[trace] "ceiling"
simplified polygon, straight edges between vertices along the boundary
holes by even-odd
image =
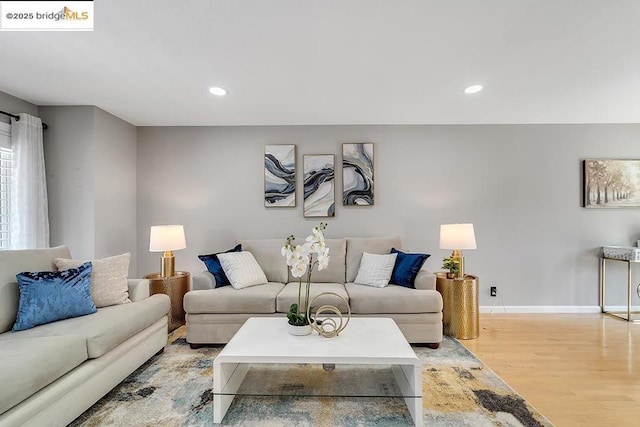
[[[137,126],[160,125],[427,124],[530,123],[640,123],[640,0],[567,0],[303,0],[195,0],[184,2],[161,0],[96,0],[94,32],[0,32],[0,90],[38,105],[95,105]],[[208,92],[209,86],[222,86],[228,90],[227,97],[215,97]],[[477,83],[484,85],[483,91],[473,95],[463,94],[464,87]]]

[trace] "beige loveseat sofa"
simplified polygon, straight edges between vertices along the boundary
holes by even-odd
[[[94,314],[58,321],[17,332],[11,332],[18,308],[19,290],[16,281],[16,274],[27,271],[55,271],[54,258],[70,258],[70,253],[65,246],[48,249],[0,251],[0,426],[63,426],[72,421],[152,356],[163,349],[167,342],[167,314],[169,310],[169,298],[165,295],[149,295],[148,280],[129,280],[129,303],[101,308]]]
[[[311,299],[322,292],[333,292],[342,296],[348,301],[353,316],[388,317],[393,318],[409,342],[431,344],[434,348],[442,341],[442,298],[436,287],[436,276],[422,268],[415,280],[415,289],[390,284],[382,289],[353,283],[358,272],[363,252],[375,254],[388,254],[393,247],[401,249],[400,238],[346,238],[325,240],[330,252],[330,261],[327,269],[312,272]],[[292,277],[280,252],[284,243],[284,239],[239,240],[243,250],[251,252],[267,277],[267,284],[237,290],[230,286],[215,288],[215,277],[207,271],[195,275],[193,279],[193,289],[184,296],[187,327],[187,341],[194,346],[207,343],[227,343],[249,317],[262,316],[285,316],[291,304],[297,301],[298,281]],[[336,297],[316,301],[317,306],[329,303],[345,311]]]

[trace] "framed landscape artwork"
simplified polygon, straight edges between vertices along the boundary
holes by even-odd
[[[354,205],[369,206],[374,204],[374,158],[373,143],[344,143],[343,148],[343,206],[349,206]]]
[[[586,159],[584,163],[584,207],[591,208],[609,208],[632,207],[640,207],[640,160],[598,159]]]
[[[296,207],[296,196],[295,192],[296,184],[296,152],[295,145],[266,145],[264,159],[264,203],[265,207]]]
[[[335,183],[334,174],[335,170],[334,161],[334,155],[303,155],[304,185],[304,217],[335,217]]]

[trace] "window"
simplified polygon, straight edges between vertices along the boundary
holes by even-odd
[[[10,125],[4,123],[0,123],[0,249],[10,249],[10,214],[11,192],[11,185],[13,161],[13,154],[11,149],[10,134]]]

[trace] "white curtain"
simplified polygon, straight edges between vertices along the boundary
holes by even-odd
[[[11,194],[10,240],[12,249],[44,248],[49,247],[49,232],[48,209],[44,156],[42,122],[40,118],[25,114],[20,114],[20,120],[12,119],[11,130],[11,139],[13,154],[13,168]]]

